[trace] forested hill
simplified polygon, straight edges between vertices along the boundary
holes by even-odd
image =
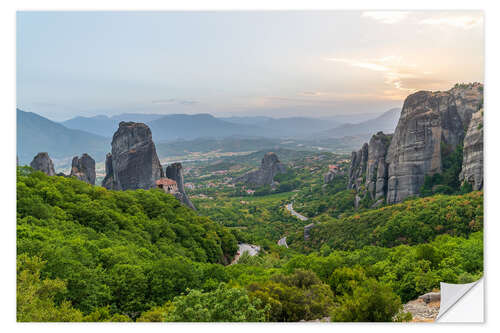
[[[342,215],[334,217],[330,214],[336,214],[334,210],[320,215],[311,220],[315,225],[310,231],[309,239],[304,243],[303,232],[288,238],[292,247],[304,249],[319,249],[323,246],[344,250],[354,250],[370,245],[389,247],[400,245],[413,245],[427,242],[442,234],[446,234],[454,236],[468,237],[471,233],[483,230],[483,192],[477,191],[461,195],[435,195],[430,197],[409,199],[402,203],[359,212],[354,212],[347,216]],[[339,194],[346,195],[354,191],[344,191]]]
[[[402,303],[438,287],[440,282],[465,283],[475,281],[483,275],[482,192],[474,192],[459,196],[435,196],[361,212],[339,219],[328,216],[334,210],[327,210],[318,218],[307,243],[303,243],[303,234],[290,238],[291,249],[275,245],[277,235],[255,258],[243,254],[236,265],[223,265],[237,251],[237,242],[232,232],[206,217],[201,217],[183,206],[171,195],[158,190],[112,191],[89,185],[76,179],[56,176],[49,177],[28,167],[20,167],[17,176],[17,321],[303,321],[315,320],[348,321],[398,321],[411,319],[402,312]],[[251,214],[261,215],[271,222],[283,213],[270,214],[264,209],[254,209]],[[237,201],[244,207],[249,203]]]
[[[50,177],[26,167],[18,169],[17,182],[17,251],[22,267],[28,270],[32,269],[37,257],[46,263],[41,272],[41,278],[62,280],[68,285],[66,291],[57,295],[57,300],[62,297],[85,315],[104,309],[133,318],[154,305],[161,305],[190,288],[201,288],[204,282],[214,277],[223,266],[214,263],[228,263],[237,250],[237,241],[229,231],[205,217],[201,217],[182,205],[176,198],[159,190],[109,191],[101,187],[92,186],[75,179],[56,176]],[[18,281],[18,303],[25,293],[33,289],[32,284],[20,293],[19,286],[24,285]],[[38,303],[32,311],[44,311]],[[25,310],[20,312],[28,316],[31,311]],[[58,320],[72,320],[64,317]]]

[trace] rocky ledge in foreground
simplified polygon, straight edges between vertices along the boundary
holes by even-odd
[[[439,313],[440,307],[440,292],[432,292],[421,296],[417,299],[409,302],[403,305],[403,311],[408,312],[412,314],[412,322],[434,322],[436,318]]]

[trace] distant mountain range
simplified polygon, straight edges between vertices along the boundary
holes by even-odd
[[[324,131],[320,131],[311,135],[311,138],[317,139],[334,138],[340,138],[348,136],[368,135],[368,137],[382,130],[385,134],[393,133],[397,125],[400,116],[401,110],[400,108],[394,108],[385,112],[381,115],[373,119],[368,120],[355,124],[346,124],[333,128]]]
[[[157,141],[170,141],[180,139],[193,139],[203,137],[219,138],[231,136],[274,137],[293,137],[306,135],[340,125],[340,123],[330,119],[323,119],[300,117],[279,118],[261,117],[238,117],[218,118],[208,114],[197,114],[193,115],[181,114],[162,115],[154,114],[124,114],[111,117],[104,116],[86,117],[77,117],[60,123],[68,128],[81,130],[107,137],[111,137],[118,127],[119,121],[127,121],[144,122],[150,127],[153,133],[153,138]]]
[[[70,129],[81,130],[101,136],[111,138],[116,130],[118,129],[118,124],[122,121],[130,121],[146,123],[156,120],[164,116],[159,114],[142,114],[128,113],[109,117],[104,115],[100,115],[92,117],[82,117],[80,116],[61,122],[61,124]]]
[[[162,115],[158,114],[125,114],[114,116],[77,117],[60,123],[55,122],[34,113],[17,109],[17,146],[18,156],[21,164],[28,164],[37,153],[45,151],[54,159],[67,159],[85,152],[89,154],[97,161],[102,161],[110,148],[111,138],[118,127],[120,121],[145,122],[150,128],[159,151],[179,150],[170,146],[180,140],[180,147],[193,146],[182,143],[188,140],[216,140],[232,138],[235,142],[231,145],[251,150],[255,142],[244,139],[258,139],[255,149],[262,149],[271,143],[259,139],[291,139],[295,141],[292,145],[299,146],[297,140],[301,140],[309,146],[337,147],[347,145],[346,149],[352,146],[346,142],[339,142],[339,138],[352,137],[355,142],[357,138],[365,139],[380,130],[391,134],[396,126],[400,111],[399,109],[392,109],[373,119],[355,124],[341,124],[333,119],[323,119],[303,117],[275,118],[259,116],[255,117],[236,117],[218,118],[208,114],[197,114],[193,115],[181,114]],[[194,146],[206,146],[202,141]]]
[[[68,128],[32,112],[27,112],[17,109],[17,154],[21,165],[29,164],[35,155],[39,152],[48,152],[52,159],[66,158],[87,153],[97,160],[102,160],[110,149],[110,140],[104,137],[83,131]]]

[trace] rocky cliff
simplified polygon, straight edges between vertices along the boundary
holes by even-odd
[[[101,185],[109,189],[120,190],[149,189],[155,186],[155,181],[163,176],[163,171],[157,155],[155,145],[152,139],[151,131],[148,126],[142,123],[128,122],[121,122],[117,131],[114,133],[112,141],[112,153],[107,155],[106,162],[106,176]]]
[[[387,153],[391,140],[392,135],[388,135],[381,132],[376,133],[378,134],[373,135],[369,142],[364,144],[360,151],[352,153],[351,163],[349,171],[348,189],[354,189],[362,195],[369,194],[372,200],[385,196],[387,188],[387,172],[388,168],[386,158]]]
[[[372,199],[378,199],[385,196],[387,192],[388,167],[387,162],[387,154],[392,137],[392,133],[387,135],[382,132],[378,132],[376,135],[372,136],[368,146],[368,155],[366,175],[367,190]]]
[[[85,153],[81,157],[75,156],[72,161],[72,165],[70,175],[71,176],[75,177],[80,180],[88,183],[95,186],[96,175],[95,166],[95,161],[92,157]]]
[[[462,170],[460,176],[461,183],[467,182],[472,185],[473,190],[481,190],[483,186],[483,108],[481,110],[473,114],[464,140],[463,155],[463,161]]]
[[[30,164],[31,167],[36,170],[41,171],[48,175],[49,176],[54,176],[55,174],[54,165],[47,152],[40,152],[35,156]]]
[[[479,83],[457,85],[448,91],[440,92],[420,91],[409,96],[405,100],[395,133],[391,136],[379,132],[357,152],[353,152],[349,174],[348,189],[355,189],[361,198],[368,193],[373,200],[386,197],[386,203],[398,203],[410,196],[418,195],[426,176],[443,172],[443,158],[446,152],[453,151],[464,143],[464,152],[463,179],[471,179],[477,189],[482,180],[482,129],[480,134],[476,112],[483,106],[483,85]],[[468,139],[464,140],[467,128],[472,129]]]
[[[421,91],[407,97],[404,103],[401,115],[388,152],[389,165],[387,203],[393,203],[400,202],[409,196],[418,195],[426,174],[440,173],[442,164],[442,152],[443,144],[453,149],[464,140],[464,125],[457,109],[454,96],[448,92],[435,92]]]
[[[112,155],[113,154],[110,153],[106,154],[105,167],[105,176],[103,180],[101,185],[106,188],[109,189],[113,189],[114,184],[113,179],[114,175],[113,168],[112,159]]]
[[[280,162],[277,156],[274,152],[267,152],[261,161],[261,166],[258,170],[250,172],[234,180],[235,183],[241,182],[257,186],[272,185],[274,181],[274,177],[278,174],[282,173],[286,173],[286,166]]]
[[[454,102],[457,108],[457,111],[464,125],[464,128],[467,129],[471,120],[472,116],[477,110],[483,106],[483,92],[484,86],[480,83],[476,82],[471,84],[457,84],[448,92],[454,96]]]
[[[368,156],[368,145],[366,142],[358,152],[352,152],[351,157],[351,164],[348,173],[348,189],[355,189],[356,191],[360,190],[361,186],[365,181],[365,176],[367,164]]]
[[[184,186],[183,174],[182,167],[182,163],[173,163],[167,166],[165,174],[166,177],[175,181],[176,181],[178,190],[174,195],[184,204],[190,208],[196,210],[195,206],[193,204],[190,200],[185,191]]]

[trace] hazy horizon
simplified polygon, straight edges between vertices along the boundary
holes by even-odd
[[[457,82],[484,82],[484,50],[483,15],[481,11],[236,11],[218,12],[17,12],[17,107],[25,111],[34,112],[55,121],[62,121],[78,116],[115,115],[125,113],[195,114],[206,113],[219,117],[269,116],[274,118],[291,117],[331,117],[352,114],[380,114],[394,107],[401,107],[406,96],[418,90],[448,90]]]

